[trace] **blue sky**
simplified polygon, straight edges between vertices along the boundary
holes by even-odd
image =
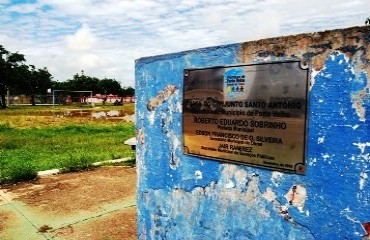
[[[56,80],[63,81],[84,70],[85,74],[91,76],[113,78],[122,83],[122,86],[134,86],[134,60],[142,57],[188,50],[196,48],[256,40],[263,38],[364,25],[365,19],[370,16],[370,0],[204,0],[29,0],[0,0],[0,44],[10,51],[25,54],[28,64],[33,64],[39,68],[47,67]]]

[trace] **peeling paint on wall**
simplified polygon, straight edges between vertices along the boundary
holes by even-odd
[[[370,64],[370,27],[356,27],[347,29],[274,38],[239,44],[221,46],[141,59],[136,62],[137,107],[136,111],[138,142],[136,157],[139,178],[138,189],[138,239],[354,239],[369,238],[370,194],[369,190],[370,150],[369,132],[370,126]],[[182,154],[182,89],[184,69],[257,62],[293,60],[304,59],[310,62],[312,66],[309,100],[307,147],[307,176],[296,175],[250,167],[223,163]]]
[[[336,51],[346,54],[353,63],[358,62],[357,65],[360,71],[365,70],[368,76],[370,75],[370,71],[367,66],[370,59],[370,45],[369,47],[370,32],[369,27],[356,27],[347,29],[319,32],[282,37],[265,39],[251,42],[242,43],[242,62],[266,61],[266,58],[278,58],[286,60],[287,59],[303,58],[312,62],[313,69],[316,71],[322,70],[329,55]]]
[[[292,205],[296,207],[302,212],[303,212],[304,205],[306,200],[307,194],[306,188],[300,185],[293,185],[291,189],[289,191],[285,196],[285,197],[288,201],[290,205]]]
[[[259,176],[252,174],[247,174],[245,179],[239,179],[248,183],[244,188],[244,192],[239,188],[240,184],[237,179],[233,188],[224,188],[230,178],[234,178],[238,170],[225,164],[224,169],[227,176],[219,183],[211,182],[209,186],[203,188],[197,187],[190,191],[185,191],[181,189],[173,189],[169,195],[163,190],[157,190],[151,193],[150,197],[157,205],[148,205],[151,220],[147,219],[153,225],[153,229],[145,229],[147,239],[199,239],[200,235],[204,239],[246,239],[257,238],[266,239],[277,238],[286,239],[297,234],[298,230],[304,235],[304,239],[314,239],[309,230],[290,219],[281,217],[278,221],[273,217],[280,214],[280,205],[271,189],[262,194],[260,190],[260,183]],[[256,219],[261,224],[266,224],[280,233],[278,234],[273,231],[266,231],[267,229],[257,227]],[[190,226],[198,226],[195,232]]]
[[[153,111],[156,107],[160,105],[172,95],[177,91],[177,87],[173,85],[167,85],[164,90],[159,92],[157,96],[151,99],[150,100],[147,105],[147,107],[149,111]]]

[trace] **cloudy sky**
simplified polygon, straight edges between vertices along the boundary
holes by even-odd
[[[102,78],[114,78],[124,86],[134,86],[134,61],[138,58],[211,46],[255,40],[263,38],[363,25],[366,18],[370,16],[370,0],[198,0],[0,0],[0,44],[10,51],[25,54],[28,64],[32,64],[39,68],[47,67],[56,80],[63,81],[84,70],[86,75]]]

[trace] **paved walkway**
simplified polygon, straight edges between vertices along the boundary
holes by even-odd
[[[136,169],[124,167],[102,167],[91,171],[44,176],[33,182],[0,187],[0,240],[13,240],[64,239],[136,239]]]

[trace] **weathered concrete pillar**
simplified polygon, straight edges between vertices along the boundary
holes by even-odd
[[[138,189],[138,227],[139,239],[359,239],[370,234],[370,122],[370,27],[356,27],[347,29],[273,38],[237,44],[213,47],[139,59],[136,63],[136,106]],[[183,154],[182,114],[183,69],[277,61],[308,60],[311,66],[308,100],[308,126],[305,176],[228,163]]]

